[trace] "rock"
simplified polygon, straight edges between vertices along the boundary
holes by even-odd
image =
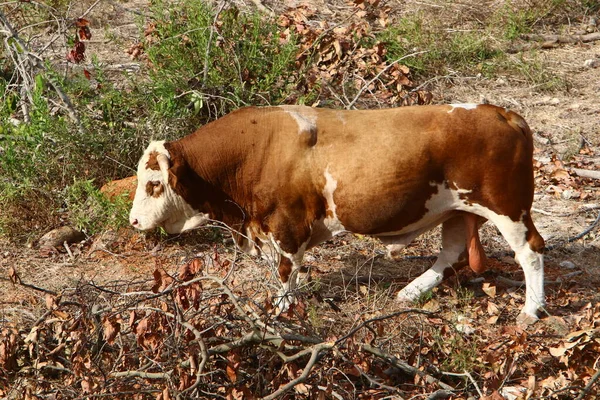
[[[113,200],[116,197],[126,194],[129,200],[133,200],[135,196],[135,193],[137,185],[137,176],[132,176],[126,178],[109,182],[102,186],[100,190],[109,200]]]
[[[596,68],[600,66],[600,60],[598,59],[589,59],[584,61],[583,66],[587,68]]]
[[[566,260],[559,263],[560,267],[568,269],[575,269],[576,267],[574,263],[570,261]]]
[[[68,244],[81,241],[86,238],[85,234],[69,226],[62,226],[64,227],[57,228],[50,231],[45,234],[38,240],[38,244],[40,248],[53,248],[62,249],[64,241]]]

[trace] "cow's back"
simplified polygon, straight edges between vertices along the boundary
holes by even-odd
[[[530,206],[533,195],[532,150],[531,134],[526,124],[518,115],[494,106],[481,105],[474,108],[443,106],[409,107],[387,110],[357,111],[317,110],[313,119],[316,125],[316,142],[310,148],[295,152],[304,158],[294,163],[310,171],[315,190],[325,187],[328,181],[335,181],[335,191],[333,195],[337,216],[348,230],[370,234],[398,231],[420,219],[430,210],[426,202],[445,188],[467,193],[470,201],[485,204],[504,202],[510,210],[505,211],[514,219],[519,218],[522,211]],[[514,176],[519,176],[519,182],[514,182]]]

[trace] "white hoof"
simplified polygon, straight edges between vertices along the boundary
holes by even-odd
[[[521,312],[517,318],[516,321],[518,326],[525,327],[530,326],[537,322],[540,319],[535,315],[530,314],[522,312]]]
[[[275,303],[277,310],[277,315],[279,315],[288,311],[290,307],[295,301],[295,300],[294,296],[290,293],[282,290],[276,298],[276,302]]]
[[[396,300],[398,303],[405,304],[411,304],[418,300],[421,294],[412,290],[407,290],[408,287],[405,287],[405,288],[399,291],[396,296]]]

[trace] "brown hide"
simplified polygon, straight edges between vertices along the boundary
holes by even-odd
[[[524,211],[529,212],[533,197],[532,142],[531,133],[523,119],[516,114],[491,105],[481,105],[474,109],[452,108],[448,106],[426,106],[364,111],[346,111],[300,107],[243,108],[207,125],[183,139],[164,144],[171,156],[170,184],[193,208],[205,212],[243,232],[248,227],[255,227],[266,233],[272,233],[284,251],[295,254],[309,239],[313,222],[327,215],[327,204],[323,194],[326,170],[338,181],[334,196],[338,218],[347,230],[358,233],[375,235],[390,232],[399,232],[427,214],[426,201],[438,191],[436,184],[472,191],[461,195],[469,202],[479,204],[519,222]],[[482,253],[475,229],[470,231],[476,243],[467,238],[474,262]],[[539,248],[544,245],[533,225],[529,226],[528,240]],[[307,247],[319,242],[311,239]]]

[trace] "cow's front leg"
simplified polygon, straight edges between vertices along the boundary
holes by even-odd
[[[298,268],[295,268],[293,262],[288,258],[283,255],[280,259],[278,269],[279,278],[282,284],[282,287],[279,292],[276,304],[280,312],[285,312],[294,301],[295,299],[293,293],[296,287],[296,276],[298,272]]]
[[[279,254],[278,273],[282,286],[275,305],[278,307],[280,312],[286,311],[295,300],[294,292],[297,288],[300,276],[302,275],[302,262],[305,249],[305,246],[301,246],[295,253],[289,253],[282,249],[280,243],[274,241],[274,246]]]

